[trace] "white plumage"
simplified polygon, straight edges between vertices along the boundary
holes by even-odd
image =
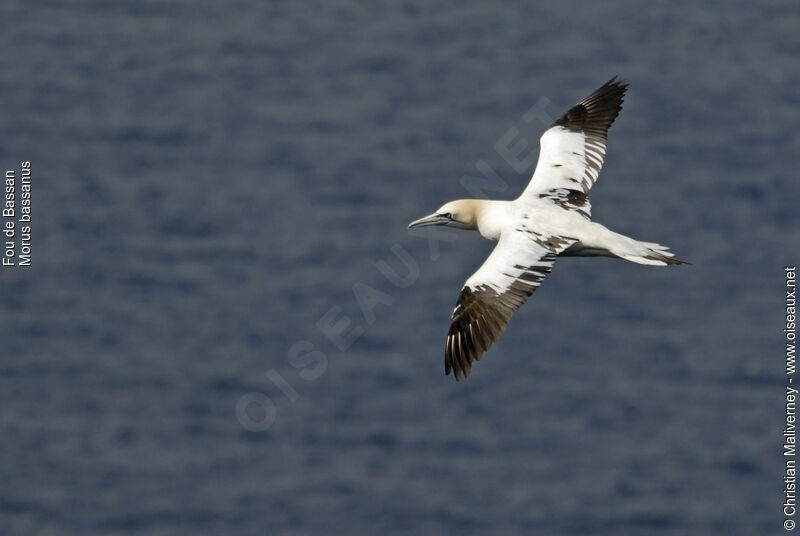
[[[472,366],[503,332],[512,314],[532,294],[552,268],[557,256],[608,256],[648,265],[684,264],[662,245],[639,241],[612,231],[592,221],[588,192],[598,177],[605,156],[608,129],[620,111],[627,85],[615,77],[572,108],[541,136],[538,164],[530,182],[519,198],[513,201],[498,201],[467,199],[447,203],[433,214],[411,223],[409,227],[444,225],[476,230],[484,237],[498,243],[483,265],[465,282],[453,312],[445,350],[445,372],[453,371],[456,379],[469,376]]]

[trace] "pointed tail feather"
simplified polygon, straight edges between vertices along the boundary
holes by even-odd
[[[644,251],[631,252],[619,255],[623,259],[640,264],[664,266],[665,265],[678,265],[685,264],[690,265],[691,263],[682,260],[675,257],[673,253],[668,250],[668,247],[656,243],[642,242],[636,244],[643,247]]]

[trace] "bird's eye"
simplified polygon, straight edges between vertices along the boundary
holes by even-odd
[[[446,218],[453,220],[452,215],[451,213],[450,213],[445,213],[441,215]]]

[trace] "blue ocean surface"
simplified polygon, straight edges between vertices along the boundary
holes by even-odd
[[[775,534],[783,531],[784,266],[800,262],[797,164],[800,11],[795,2],[608,3],[271,1],[11,2],[0,5],[0,170],[32,166],[32,266],[0,269],[0,532],[4,535],[596,534],[600,535]],[[501,179],[491,197],[511,200],[526,186],[532,169],[513,169],[495,146],[513,128],[534,153],[548,122],[615,74],[631,83],[622,113],[610,131],[607,159],[591,195],[594,219],[621,233],[667,245],[693,265],[662,268],[596,258],[563,259],[464,383],[444,376],[444,339],[457,292],[493,247],[475,233],[409,234],[406,225],[452,199],[471,197],[462,180],[492,171]]]

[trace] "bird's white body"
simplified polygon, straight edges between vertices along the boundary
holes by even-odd
[[[480,200],[481,208],[478,216],[477,227],[479,234],[489,240],[497,242],[502,234],[507,233],[520,232],[520,228],[538,229],[559,235],[565,234],[590,240],[597,232],[594,228],[602,227],[575,214],[555,207],[550,202],[524,199],[520,198],[512,201]]]
[[[575,238],[576,242],[558,255],[561,256],[598,256],[617,257],[641,264],[666,265],[666,261],[646,258],[648,254],[655,252],[664,253],[666,247],[650,242],[642,242],[615,232],[600,224],[586,219],[574,212],[561,209],[546,201],[522,198],[511,201],[481,200],[477,222],[477,230],[481,236],[496,243],[503,234],[536,230],[544,234]]]
[[[445,371],[468,376],[472,366],[502,333],[512,314],[534,291],[549,272],[558,256],[609,256],[647,265],[683,264],[664,246],[627,237],[592,221],[588,192],[598,177],[605,156],[608,128],[619,113],[627,85],[613,79],[572,108],[541,136],[539,160],[531,181],[521,195],[513,201],[465,199],[445,203],[436,213],[411,223],[410,227],[429,225],[445,225],[474,230],[497,245],[481,267],[465,282],[453,313],[445,353]]]
[[[561,209],[547,201],[521,197],[513,201],[477,200],[476,229],[482,237],[497,243],[503,234],[520,233],[529,233],[534,230],[542,234],[574,238],[575,242],[558,255],[563,256],[599,256],[616,257],[640,264],[665,265],[667,261],[647,257],[653,253],[664,254],[667,248],[656,243],[640,241],[615,232],[600,224],[586,219],[575,212]]]

